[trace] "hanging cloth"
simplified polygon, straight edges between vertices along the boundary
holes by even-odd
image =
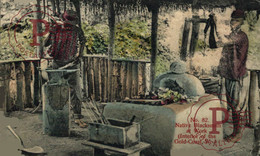
[[[209,28],[210,27],[209,42],[209,47],[212,49],[217,48],[215,37],[215,30],[217,35],[217,29],[214,17],[214,14],[210,14],[208,19],[207,20],[206,25],[204,31],[205,39],[206,37],[206,35]]]

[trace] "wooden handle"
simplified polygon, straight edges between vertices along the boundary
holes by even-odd
[[[23,141],[21,139],[14,131],[10,125],[7,126],[7,127],[16,138],[20,141],[22,146],[24,147]]]

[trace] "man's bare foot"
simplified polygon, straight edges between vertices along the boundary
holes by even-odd
[[[241,138],[242,137],[241,134],[237,133],[239,134],[232,134],[224,138],[224,140],[228,142],[232,142],[237,143]]]
[[[86,128],[87,126],[87,124],[79,119],[76,119],[75,122],[77,124],[82,128]]]

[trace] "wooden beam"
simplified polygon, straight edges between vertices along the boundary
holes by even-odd
[[[193,16],[194,21],[193,19],[192,24],[192,32],[190,46],[190,57],[193,57],[194,55],[196,46],[198,41],[198,37],[200,25],[197,21],[199,21],[196,19],[199,19],[199,16]]]
[[[111,60],[113,57],[114,46],[115,32],[115,13],[113,0],[108,0],[108,15],[109,31],[110,31],[109,38],[108,56],[108,89],[108,101],[112,100],[111,99],[111,95],[112,89],[111,91],[112,85],[111,87],[112,77],[112,64]]]
[[[181,60],[187,61],[186,60],[187,55],[188,43],[190,30],[190,26],[191,24],[190,20],[185,19],[184,29],[183,32],[182,41],[182,45],[180,53],[180,56]]]
[[[38,46],[37,45],[36,54],[37,58],[41,57],[43,53],[43,47],[42,36],[37,36],[37,42],[41,44]],[[36,17],[38,19],[42,19],[41,6],[40,8],[41,4],[41,0],[37,0],[37,4],[36,8],[37,6]],[[42,31],[42,24],[41,22],[37,22],[37,34],[40,34]]]
[[[257,72],[253,71],[251,71],[250,76],[250,80],[249,97],[249,102],[248,100],[250,119],[250,123],[252,126],[256,126],[259,119],[259,106],[260,108],[259,101],[259,95],[258,80],[258,76]]]
[[[155,71],[157,55],[158,47],[157,40],[158,24],[158,20],[159,6],[154,6],[151,8],[152,14],[152,19],[151,36],[151,66],[150,71],[151,69],[150,76],[150,87],[152,91],[153,89],[153,80],[154,82],[156,72]]]

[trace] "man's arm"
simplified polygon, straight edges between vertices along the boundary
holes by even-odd
[[[83,53],[86,41],[86,38],[85,38],[83,30],[80,28],[79,31],[79,36],[80,46],[79,53],[79,57],[82,57],[83,55]]]

